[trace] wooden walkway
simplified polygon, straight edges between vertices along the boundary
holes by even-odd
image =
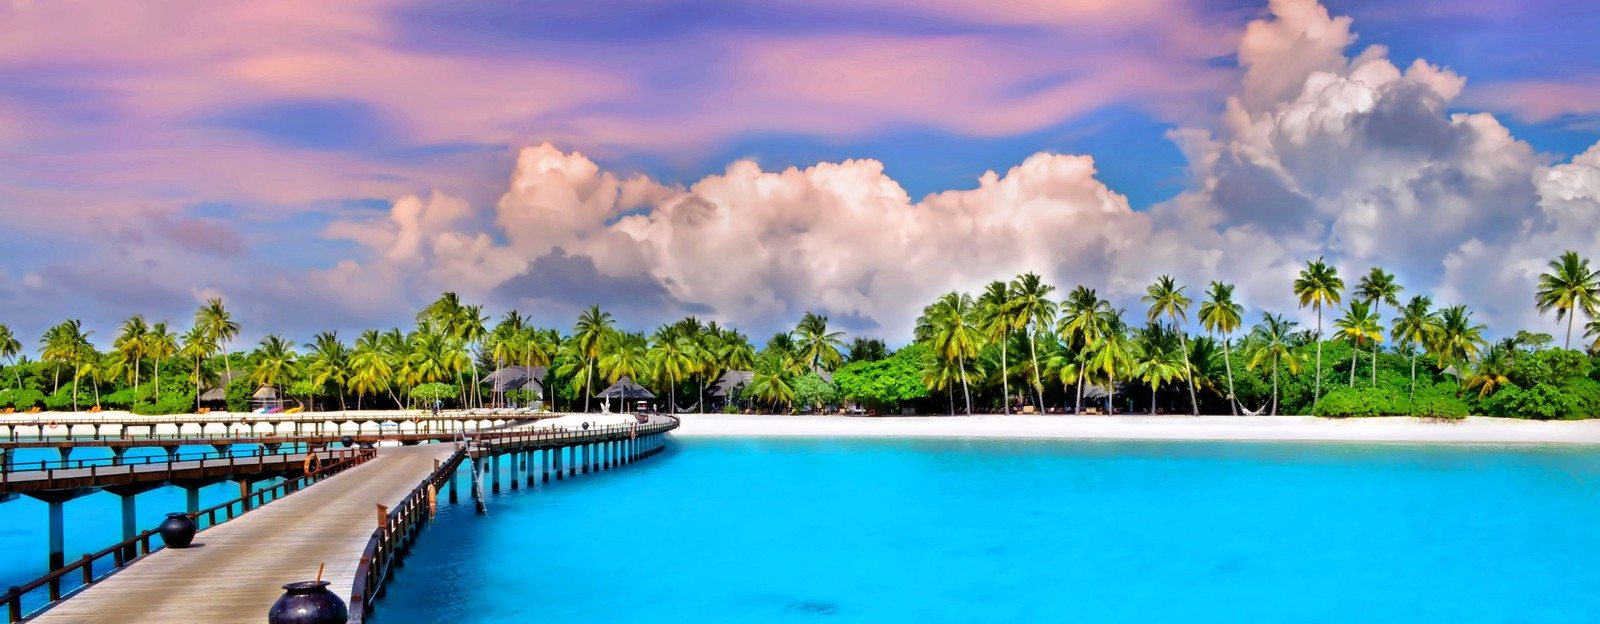
[[[315,578],[319,564],[327,563],[323,578],[340,598],[347,598],[359,560],[377,522],[376,504],[395,505],[433,471],[434,461],[448,458],[455,448],[449,443],[382,448],[377,459],[199,534],[190,549],[162,549],[37,616],[33,621],[87,624],[192,622],[257,624],[265,620],[269,607],[282,593],[280,584]]]

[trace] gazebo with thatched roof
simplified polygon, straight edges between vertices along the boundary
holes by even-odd
[[[654,399],[655,395],[626,376],[624,376],[607,388],[599,392],[594,396],[609,401],[613,399],[621,399],[621,407],[626,410],[626,401],[631,399],[635,400]]]

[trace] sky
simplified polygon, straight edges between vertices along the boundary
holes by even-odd
[[[103,344],[131,313],[186,326],[201,301],[221,296],[252,342],[270,332],[304,340],[316,331],[401,326],[445,289],[498,314],[517,307],[545,326],[569,328],[578,309],[597,303],[637,330],[690,314],[767,336],[815,310],[849,333],[904,343],[920,309],[939,294],[1034,270],[1064,292],[1082,283],[1137,314],[1145,284],[1171,273],[1197,298],[1211,279],[1234,283],[1252,318],[1264,310],[1314,322],[1289,293],[1297,269],[1324,256],[1352,283],[1375,264],[1398,274],[1409,294],[1469,305],[1495,335],[1562,328],[1531,305],[1536,275],[1561,250],[1600,255],[1600,4],[1543,0],[1221,0],[766,0],[621,0],[586,3],[529,3],[506,0],[287,2],[0,0],[0,321],[28,339],[65,318],[81,318]]]

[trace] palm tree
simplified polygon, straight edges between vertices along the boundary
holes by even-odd
[[[1114,398],[1117,378],[1129,378],[1135,374],[1136,360],[1136,348],[1132,340],[1128,337],[1122,310],[1115,310],[1106,317],[1102,334],[1096,344],[1089,363],[1091,369],[1104,376],[1107,382],[1107,414],[1114,414]]]
[[[1210,333],[1221,334],[1228,385],[1228,401],[1233,415],[1238,416],[1238,410],[1231,364],[1231,333],[1241,327],[1243,309],[1241,305],[1233,301],[1234,285],[1213,280],[1206,294],[1206,299],[1199,308],[1199,318],[1204,328]]]
[[[786,406],[792,403],[795,398],[795,392],[792,386],[786,378],[785,372],[778,361],[766,366],[758,366],[745,390],[749,395],[757,400],[767,402],[776,408],[779,404]]]
[[[59,391],[59,370],[61,366],[68,366],[73,373],[73,411],[77,411],[78,380],[81,376],[77,372],[84,359],[86,353],[93,350],[87,338],[94,333],[83,331],[81,321],[74,319],[70,319],[47,330],[42,341],[40,352],[41,360],[55,362],[57,379],[55,391]]]
[[[1009,414],[1011,399],[1009,392],[1009,369],[1007,361],[1009,335],[1017,320],[1009,287],[1005,282],[995,281],[988,284],[985,291],[977,301],[978,310],[977,329],[983,334],[985,339],[1000,344],[1001,360],[1000,372],[1004,400],[1002,401],[1003,413]]]
[[[1504,385],[1511,382],[1507,375],[1512,363],[1511,351],[1496,344],[1488,350],[1475,368],[1471,377],[1467,380],[1466,389],[1479,388],[1479,399],[1487,397]]]
[[[827,326],[828,318],[808,311],[798,325],[794,333],[800,357],[805,366],[812,370],[831,370],[839,365],[843,360],[839,350],[844,347],[842,340],[844,336],[843,332],[829,332]]]
[[[270,334],[261,340],[255,354],[255,366],[251,374],[251,380],[258,384],[274,388],[277,393],[280,406],[287,383],[292,380],[295,371],[296,355],[293,344],[277,334]]]
[[[16,358],[22,351],[22,345],[8,326],[0,323],[0,358],[6,359],[13,371],[17,388],[21,388],[20,370],[16,363]]]
[[[1558,323],[1564,316],[1568,323],[1565,347],[1570,349],[1574,313],[1580,310],[1590,319],[1595,319],[1600,308],[1600,272],[1590,268],[1589,260],[1581,257],[1574,251],[1568,251],[1548,264],[1550,271],[1541,275],[1536,296],[1536,305],[1541,315],[1554,308]]]
[[[1336,306],[1340,304],[1345,282],[1337,276],[1337,269],[1324,263],[1323,258],[1308,263],[1293,284],[1293,290],[1299,300],[1300,307],[1312,306],[1316,311],[1317,316],[1316,339],[1316,372],[1313,399],[1313,407],[1319,402],[1321,382],[1322,326],[1322,309],[1327,306]]]
[[[1107,331],[1109,319],[1113,313],[1109,302],[1099,298],[1094,290],[1079,286],[1071,293],[1063,305],[1058,332],[1070,349],[1092,354],[1102,335]],[[1082,414],[1082,400],[1084,383],[1089,367],[1080,366],[1076,386],[1077,394],[1074,413]]]
[[[1441,329],[1438,314],[1431,309],[1432,303],[1431,298],[1424,296],[1414,296],[1400,310],[1391,327],[1391,334],[1396,344],[1411,351],[1411,383],[1409,397],[1414,399],[1416,383],[1416,372],[1417,348],[1431,349],[1437,339]]]
[[[394,370],[384,352],[382,334],[376,330],[366,330],[356,342],[349,361],[349,384],[358,396],[358,410],[360,410],[363,396],[367,394],[375,394],[380,390],[386,388]]]
[[[677,413],[676,402],[676,384],[698,370],[695,361],[697,348],[693,341],[670,326],[662,326],[653,336],[647,354],[648,365],[653,376],[658,380],[664,379],[670,384],[666,399],[669,413]]]
[[[1157,410],[1157,397],[1161,384],[1185,378],[1189,373],[1187,347],[1177,338],[1181,337],[1181,330],[1167,328],[1153,321],[1140,331],[1134,343],[1135,360],[1133,374],[1150,386],[1152,395],[1150,414],[1155,414]]]
[[[87,346],[80,355],[74,378],[75,382],[79,379],[87,378],[91,381],[94,392],[96,406],[100,406],[100,395],[98,387],[99,382],[107,377],[110,372],[102,355],[91,346]],[[76,403],[73,409],[76,410]]]
[[[458,318],[455,337],[460,339],[462,347],[468,350],[467,365],[471,367],[473,388],[472,395],[478,407],[482,408],[482,401],[477,362],[478,356],[483,350],[483,344],[488,335],[486,325],[490,319],[484,314],[482,305],[471,305],[461,307],[461,314]]]
[[[1044,283],[1039,275],[1029,272],[1016,277],[1011,284],[1012,298],[1019,324],[1018,328],[1026,332],[1029,340],[1030,358],[1034,375],[1033,383],[1037,402],[1037,408],[1042,414],[1045,408],[1042,393],[1043,387],[1039,369],[1036,340],[1036,336],[1041,327],[1050,327],[1054,324],[1058,308],[1057,304],[1049,299],[1050,294],[1055,291],[1055,287]]]
[[[178,338],[174,333],[170,331],[166,322],[162,321],[152,325],[145,335],[145,344],[142,351],[154,360],[154,393],[156,402],[160,400],[160,373],[162,361],[175,355],[179,351]]]
[[[346,410],[344,391],[351,377],[350,351],[338,337],[336,331],[318,333],[312,342],[305,345],[307,352],[307,374],[312,384],[323,387],[330,383],[339,389],[340,411]]]
[[[1588,321],[1586,326],[1585,337],[1594,339],[1589,348],[1590,353],[1600,353],[1600,319]],[[3,353],[3,342],[0,342],[0,353]]]
[[[848,354],[847,361],[851,363],[879,361],[887,358],[889,354],[887,346],[883,340],[876,338],[868,338],[859,336],[854,338],[848,347]]]
[[[1149,306],[1147,320],[1153,322],[1165,315],[1176,331],[1184,353],[1188,352],[1186,333],[1180,324],[1187,321],[1187,310],[1192,301],[1183,293],[1184,287],[1178,285],[1171,276],[1163,275],[1147,288],[1147,293],[1142,302]],[[1193,415],[1199,416],[1198,404],[1191,373],[1186,356],[1183,358],[1184,378],[1189,380],[1189,393]]]
[[[1352,349],[1352,358],[1349,384],[1353,389],[1359,349],[1368,339],[1376,343],[1383,339],[1381,320],[1366,301],[1352,300],[1349,305],[1345,315],[1335,321],[1336,336],[1351,343]],[[1376,358],[1372,365],[1376,368]]]
[[[202,387],[206,377],[202,361],[217,348],[215,343],[210,334],[204,326],[197,324],[185,333],[181,338],[182,347],[177,354],[182,357],[193,360],[193,371],[192,378],[195,384],[196,394],[196,411],[200,410],[200,398]]]
[[[610,313],[601,311],[597,305],[591,305],[580,314],[573,331],[573,339],[579,356],[587,366],[591,367],[595,365],[606,345],[606,338],[610,334],[614,321]],[[584,374],[584,412],[590,411],[589,399],[591,394],[590,375]]]
[[[195,313],[195,325],[202,327],[209,337],[209,342],[222,352],[228,380],[232,378],[230,358],[228,356],[228,343],[237,336],[241,328],[239,324],[232,320],[231,313],[226,310],[222,298],[212,298]]]
[[[646,337],[641,333],[613,331],[614,335],[606,340],[607,349],[599,361],[599,370],[608,382],[614,383],[627,376],[640,384],[646,383],[650,370],[650,361],[648,357]]]
[[[150,329],[141,315],[135,315],[125,321],[119,330],[118,336],[114,340],[113,345],[117,350],[124,361],[131,361],[133,365],[130,370],[132,382],[134,386],[134,396],[138,397],[139,379],[141,363],[147,344],[145,339]]]
[[[1384,303],[1397,307],[1400,305],[1398,295],[1405,289],[1396,282],[1394,276],[1375,266],[1370,271],[1368,275],[1362,277],[1355,292],[1356,296],[1372,304],[1374,318],[1380,317],[1380,305]],[[1377,359],[1380,339],[1372,342],[1372,358],[1371,385],[1375,388],[1376,382]]]
[[[1452,362],[1475,362],[1487,343],[1481,334],[1487,328],[1483,325],[1473,325],[1471,321],[1471,313],[1464,304],[1445,308],[1440,312],[1438,333],[1435,351],[1441,368]]]
[[[981,337],[973,322],[976,316],[976,306],[971,296],[956,291],[942,296],[934,303],[926,308],[918,322],[919,328],[929,336],[936,355],[945,359],[956,361],[960,371],[966,408],[965,413],[970,415],[972,411],[969,380],[967,374],[967,360],[977,355]]]
[[[1272,367],[1273,389],[1271,415],[1277,415],[1279,402],[1279,369],[1286,365],[1291,373],[1299,373],[1301,369],[1300,363],[1293,353],[1294,329],[1298,324],[1283,317],[1263,313],[1261,322],[1252,329],[1248,343],[1250,347],[1250,360],[1247,366],[1252,370],[1269,361]]]

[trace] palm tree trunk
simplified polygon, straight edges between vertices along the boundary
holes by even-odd
[[[1349,387],[1353,388],[1357,363],[1357,354],[1359,353],[1359,349],[1353,343],[1352,348],[1352,365],[1350,373]]]
[[[1008,376],[1007,341],[1003,333],[1002,342],[1002,368],[1001,372],[1003,389],[1003,414],[1009,415],[1010,395],[1009,396]]]
[[[1316,341],[1316,376],[1313,401],[1313,408],[1317,405],[1320,400],[1321,364],[1322,347],[1321,332],[1321,323],[1322,319],[1320,302],[1317,306],[1317,332],[1314,338]]]
[[[1231,367],[1231,355],[1229,341],[1229,337],[1224,334],[1225,367],[1228,379],[1228,398],[1232,415],[1237,416],[1239,415],[1233,377]]]
[[[228,356],[228,352],[226,348],[226,341],[221,345],[222,351],[222,356],[224,360],[227,377],[228,381],[231,381],[232,377],[231,372],[231,362]],[[222,386],[226,387],[226,382],[224,382]]]
[[[1082,415],[1083,386],[1085,378],[1085,371],[1080,363],[1080,367],[1076,389],[1075,415]]]
[[[139,383],[139,377],[141,358],[136,356],[134,372],[134,386],[135,394],[134,392],[135,402],[137,402]]]
[[[961,368],[961,375],[965,405],[965,414],[971,416],[972,406],[967,376],[964,363],[964,355],[958,355],[958,362]]]
[[[1158,386],[1153,383],[1151,387],[1152,391],[1152,397],[1150,414],[1155,416],[1157,409],[1157,402]]]
[[[1278,358],[1274,357],[1273,380],[1273,389],[1272,408],[1271,415],[1275,416],[1278,415],[1279,399],[1279,365]]]
[[[159,370],[161,362],[161,358],[157,357],[155,361],[154,380],[154,391],[156,400],[159,400],[160,393],[159,390]],[[135,404],[137,403],[137,392],[134,400]]]
[[[1034,387],[1037,400],[1037,408],[1042,415],[1045,410],[1043,405],[1042,390],[1042,383],[1038,366],[1035,341],[1035,333],[1030,326],[1029,333],[1030,358],[1034,376]]]
[[[585,368],[585,389],[584,412],[587,413],[590,409],[590,391],[591,387],[590,384],[592,380],[592,370],[589,368]],[[587,366],[592,367],[592,362],[588,362]]]
[[[1115,379],[1114,375],[1108,376],[1107,397],[1107,415],[1114,415],[1114,397]]]
[[[954,409],[953,392],[953,387],[948,387],[947,393],[948,403],[948,412],[951,417],[955,415]]]
[[[1176,326],[1176,322],[1173,324],[1178,331],[1180,338],[1180,342],[1185,354],[1185,374],[1188,381],[1188,387],[1190,396],[1193,415],[1198,416],[1199,412],[1196,392],[1195,391],[1190,355],[1186,341],[1186,333]],[[1152,409],[1152,414],[1154,413],[1154,409]]]
[[[196,396],[196,413],[198,413],[200,409],[201,381],[202,377],[200,365],[200,359],[197,354],[195,364]],[[224,384],[225,389],[226,384]]]
[[[1371,357],[1371,387],[1375,387],[1376,383],[1376,366],[1379,347],[1378,341],[1374,339],[1373,343]],[[1379,336],[1381,337],[1381,325]]]
[[[75,374],[73,378],[72,389],[72,395],[73,401],[72,403],[74,412],[78,411],[77,397],[78,387],[78,376]]]
[[[1565,341],[1564,349],[1570,349],[1570,342],[1573,324],[1575,310],[1569,307],[1568,312],[1568,322],[1569,320]]]

